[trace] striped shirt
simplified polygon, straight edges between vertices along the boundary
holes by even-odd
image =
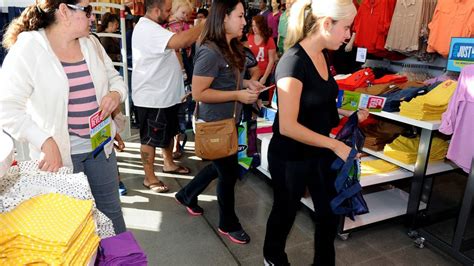
[[[84,60],[74,63],[66,63],[62,62],[63,67],[67,76],[69,84],[68,119],[68,127],[71,140],[71,153],[73,154],[86,153],[92,150],[90,141],[89,122],[89,117],[94,113],[98,111],[99,107],[96,96],[95,88],[86,63]]]

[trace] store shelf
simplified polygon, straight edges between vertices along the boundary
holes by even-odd
[[[387,112],[383,111],[381,112],[371,112],[371,114],[381,117],[387,118],[396,121],[411,125],[430,130],[435,130],[439,129],[441,121],[440,120],[432,121],[424,121],[418,120],[403,116],[400,115],[399,112]]]
[[[428,163],[428,167],[425,175],[429,175],[453,170],[457,168],[458,168],[455,164],[448,160],[444,160],[446,161],[438,161],[430,162]],[[385,155],[384,155],[383,151],[374,151],[363,147],[363,151],[371,155],[387,161],[392,163],[412,172],[416,171],[415,170],[415,164],[406,164],[390,157]]]
[[[366,201],[370,212],[366,214],[355,217],[355,221],[353,221],[348,218],[345,219],[344,227],[344,231],[392,218],[406,214],[409,194],[399,189],[396,188],[382,191],[364,195]],[[419,209],[421,210],[426,208],[426,204],[421,202]]]
[[[360,181],[361,187],[365,187],[378,184],[385,183],[393,181],[412,177],[413,173],[407,170],[403,169],[399,169],[394,171],[386,173],[383,173],[375,175],[365,176],[361,177]]]
[[[258,170],[266,176],[271,179],[271,176],[268,170],[260,166],[258,166],[257,169]]]
[[[367,148],[363,148],[363,151],[371,155],[389,162],[401,167],[412,172],[414,172],[415,166],[414,168],[414,164],[406,164],[390,157],[385,155],[383,152],[384,151],[375,151]]]
[[[349,218],[345,218],[344,231],[356,228],[362,226],[397,217],[406,214],[408,199],[409,195],[406,192],[396,188],[386,190],[364,195],[364,198],[367,203],[369,209],[369,213],[355,217],[355,221],[350,220]],[[310,197],[306,198],[302,198],[300,201],[314,212],[314,206]],[[421,202],[419,210],[426,209],[426,204]]]

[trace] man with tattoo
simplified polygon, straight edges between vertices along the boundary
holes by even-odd
[[[170,15],[172,0],[148,0],[146,4],[146,14],[136,24],[132,38],[133,65],[132,86],[132,98],[137,110],[137,115],[140,126],[141,156],[145,174],[144,186],[157,193],[168,192],[168,187],[154,174],[155,147],[162,148],[163,160],[163,173],[180,174],[190,174],[190,168],[179,166],[174,163],[172,155],[173,143],[173,138],[178,132],[178,109],[185,92],[182,70],[174,49],[188,47],[198,39],[203,27],[203,22],[192,29],[178,33],[174,33],[165,29],[162,25],[166,23]]]

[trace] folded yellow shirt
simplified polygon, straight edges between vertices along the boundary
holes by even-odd
[[[41,195],[24,202],[12,211],[4,214],[0,214],[0,247],[0,261],[2,265],[44,264],[53,265],[85,265],[99,245],[100,240],[95,231],[95,224],[92,214],[92,200],[77,200],[61,194],[50,193],[52,194]]]
[[[400,115],[420,120],[437,120],[441,119],[441,114],[445,112],[451,97],[453,94],[457,86],[457,81],[447,80],[440,84],[435,88],[429,92],[425,95],[419,96],[413,99],[409,102],[401,102],[400,107]],[[419,114],[421,113],[425,115]]]
[[[363,161],[361,163],[361,175],[362,177],[370,175],[382,174],[385,173],[392,172],[398,169],[399,167],[395,165],[384,160],[379,159],[375,159],[377,160]]]
[[[418,152],[418,148],[420,139],[419,137],[413,138],[409,138],[402,136],[398,136],[392,143],[385,145],[384,150],[384,154],[388,156],[404,163],[409,164],[415,163],[417,158]],[[434,137],[432,141],[430,154],[429,159],[431,161],[441,160],[445,158],[448,148],[448,143],[440,138]]]

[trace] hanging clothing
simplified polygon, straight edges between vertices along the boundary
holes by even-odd
[[[451,160],[464,170],[468,174],[470,171],[472,158],[474,157],[474,139],[472,136],[472,132],[474,132],[474,121],[472,117],[474,113],[474,64],[463,68],[458,81],[458,85],[449,103],[447,111],[442,115],[442,119],[439,131],[442,133],[452,136],[448,151],[447,158]]]
[[[436,54],[427,52],[428,45],[429,31],[428,25],[432,20],[437,3],[438,0],[423,0],[423,6],[422,11],[421,24],[419,40],[419,49],[415,55],[419,60],[424,61],[430,62],[434,60]]]
[[[386,50],[396,51],[404,53],[418,50],[419,46],[419,38],[421,27],[421,20],[423,4],[423,0],[398,0],[395,9],[385,45]]]
[[[436,52],[447,58],[449,53],[451,38],[454,37],[474,37],[474,1],[470,0],[440,0],[437,4],[433,19],[429,25],[430,35],[429,33],[428,47],[427,52]]]
[[[357,14],[354,20],[354,31],[356,32],[355,45],[357,47],[367,47],[368,53],[380,56],[388,55],[388,53],[385,49],[386,38],[389,30],[396,3],[396,0],[365,0],[367,1],[362,1]]]

